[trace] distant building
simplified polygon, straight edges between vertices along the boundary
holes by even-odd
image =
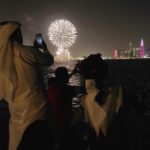
[[[143,39],[141,39],[140,48],[140,58],[144,58],[144,43]]]
[[[150,48],[149,48],[144,52],[146,53],[146,57],[150,57]]]
[[[115,59],[118,58],[118,51],[116,50],[114,50],[114,57]]]
[[[143,39],[141,39],[139,47],[132,47],[132,43],[130,42],[129,44],[130,48],[128,49],[129,48],[124,49],[126,48],[119,50],[114,50],[114,57],[115,59],[119,59],[134,58],[144,58],[145,54],[144,46],[144,42]]]

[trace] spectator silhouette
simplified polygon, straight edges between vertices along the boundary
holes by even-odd
[[[105,80],[104,80],[107,75],[107,69],[108,71],[107,65],[104,61],[101,56],[101,54],[91,54],[81,62],[80,67],[80,72],[81,74],[85,80],[85,88],[87,93],[84,98],[83,101],[83,105],[85,112],[85,118],[89,127],[88,135],[89,145],[91,150],[95,150],[102,149],[104,150],[112,148],[117,149],[118,145],[117,137],[116,116],[119,109],[121,105],[121,87],[117,85],[109,86],[105,84]],[[117,139],[116,141],[114,140]]]
[[[23,41],[22,34],[20,29],[21,25],[19,22],[13,21],[7,21],[0,24],[0,82],[0,100],[3,98],[8,102],[10,114],[9,129],[9,150],[16,150],[18,146],[24,132],[26,128],[36,120],[40,120],[45,118],[46,102],[46,92],[44,88],[44,81],[43,83],[40,67],[40,65],[44,65],[49,66],[53,64],[53,56],[48,52],[47,47],[43,47],[43,52],[40,52],[39,49],[29,46],[22,45]]]
[[[140,105],[141,107],[141,112],[148,116],[149,116],[149,112],[150,98],[150,84],[147,84],[142,93],[142,101]]]
[[[75,91],[73,87],[69,85],[68,86],[69,80],[73,73],[71,73],[70,76],[66,67],[60,66],[62,67],[58,67],[55,71],[55,77],[49,79],[48,84],[48,102],[50,106],[50,108],[52,112],[52,118],[53,118],[55,134],[61,149],[67,149],[70,143],[69,142],[69,138],[71,125],[72,117],[72,101],[74,94],[75,96]]]
[[[43,150],[41,149],[46,150],[54,150],[55,147],[54,142],[54,138],[52,130],[49,127],[49,126],[46,121],[42,120],[37,120],[30,125],[26,129],[24,133],[21,141],[17,149],[18,150]]]
[[[139,121],[140,107],[139,99],[136,93],[136,87],[137,87],[135,79],[131,76],[126,76],[128,77],[124,77],[122,82],[123,92],[123,104],[120,110],[119,115],[120,126],[121,136],[121,149],[126,150],[126,149],[131,150],[139,149],[138,148],[138,131]]]
[[[129,109],[135,109],[135,111],[138,111],[139,103],[138,98],[136,94],[136,86],[137,88],[136,82],[133,77],[129,76],[128,76],[124,78],[123,81],[122,85],[123,89],[123,106]]]

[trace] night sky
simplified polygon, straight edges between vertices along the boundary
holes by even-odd
[[[118,49],[129,48],[129,42],[132,42],[133,47],[138,47],[140,42],[140,38],[144,38],[145,49],[150,48],[150,5],[148,4],[149,0],[0,0],[0,21],[11,20],[16,20],[22,23],[22,28],[24,40],[24,44],[28,45],[32,45],[34,39],[35,33],[42,33],[44,38],[47,43],[49,50],[54,54],[56,48],[48,39],[47,33],[48,31],[48,27],[54,20],[63,18],[68,20],[72,22],[75,26],[77,28],[78,36],[75,44],[69,49],[72,56],[77,57],[85,56],[91,53],[95,53],[100,52],[106,57],[113,57],[113,49]]]

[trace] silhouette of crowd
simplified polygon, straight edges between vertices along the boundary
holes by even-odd
[[[42,70],[42,66],[52,66],[54,62],[54,58],[48,49],[41,33],[36,35],[32,46],[23,45],[23,38],[21,30],[21,24],[16,21],[6,21],[0,23],[0,100],[7,102],[10,115],[8,136],[3,137],[8,141],[8,147],[1,149],[18,150],[90,150],[108,150],[112,149],[117,150],[138,149],[136,144],[137,140],[136,135],[136,129],[131,126],[129,128],[128,124],[137,121],[142,112],[144,113],[146,101],[149,99],[149,86],[144,90],[142,96],[143,101],[140,101],[136,93],[136,81],[131,77],[124,78],[120,84],[116,83],[111,84],[107,81],[108,69],[109,69],[107,64],[103,59],[101,53],[91,54],[75,65],[73,70],[70,74],[66,66],[60,66],[55,69],[54,77],[48,79],[48,88],[46,89]],[[69,84],[70,79],[75,73],[79,73],[82,79],[82,93],[83,95],[80,99],[81,103],[80,116],[80,120],[75,120],[76,117],[72,107],[73,98],[78,94],[78,90]],[[129,132],[131,133],[132,130],[134,136],[129,136]]]

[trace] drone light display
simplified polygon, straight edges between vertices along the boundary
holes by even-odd
[[[58,19],[51,23],[48,29],[48,32],[49,40],[57,47],[56,56],[55,58],[59,60],[70,60],[71,56],[70,55],[70,51],[69,53],[68,48],[72,46],[74,44],[77,37],[77,31],[75,27],[70,21],[63,19]]]

